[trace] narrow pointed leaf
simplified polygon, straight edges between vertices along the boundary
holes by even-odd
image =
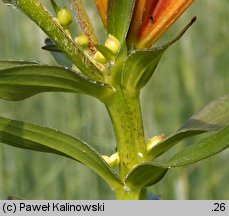
[[[211,102],[207,105],[199,112],[191,117],[179,130],[182,130],[187,128],[191,128],[206,129],[211,131],[214,130],[220,129],[225,126],[229,124],[229,94],[226,95],[221,97]]]
[[[8,100],[21,100],[42,92],[62,92],[79,93],[83,93],[97,97],[101,99],[111,92],[111,88],[107,85],[103,83],[93,81],[78,73],[67,68],[60,67],[56,66],[38,65],[24,65],[22,66],[12,67],[0,70],[0,98]]]
[[[27,149],[44,152],[48,152],[71,158],[81,162],[93,170],[109,183],[110,185],[115,187],[120,184],[119,177],[115,173],[105,162],[101,157],[97,151],[88,145],[84,142],[71,136],[58,131],[52,129],[39,126],[34,124],[18,121],[11,120],[6,118],[0,117],[0,141],[6,144],[17,147]]]
[[[14,5],[20,9],[34,21],[53,41],[62,52],[68,56],[81,72],[90,78],[98,80],[104,80],[101,72],[97,67],[83,51],[80,46],[79,47],[66,32],[63,27],[60,26],[57,21],[53,19],[53,16],[51,16],[39,0],[25,0],[21,1],[12,1]]]
[[[127,35],[128,30],[130,25],[131,20],[133,11],[134,10],[135,0],[109,0],[108,7],[108,22],[107,31],[114,36],[122,43],[123,43]]]
[[[199,142],[188,147],[174,155],[169,161],[168,163],[170,167],[178,167],[187,165],[200,161],[218,153],[228,148],[229,146],[229,126],[227,126],[217,132],[210,135]]]
[[[228,125],[229,125],[229,94],[224,96],[223,96],[205,106],[201,111],[194,115],[185,123],[183,127],[182,127],[175,133],[156,145],[148,152],[148,156],[150,160],[161,155],[162,154],[167,151],[179,142],[191,136],[192,136],[204,133],[211,131],[216,131],[221,129]]]
[[[145,162],[136,166],[128,175],[126,179],[126,185],[133,185],[141,189],[142,188],[148,186],[150,186],[156,183],[162,179],[165,175],[168,169],[168,167],[162,164],[157,163],[153,162],[154,163]]]
[[[0,70],[5,69],[12,67],[29,65],[38,65],[39,63],[34,61],[34,62],[27,61],[23,61],[9,60],[0,60]]]
[[[163,53],[166,49],[150,49],[146,50],[139,50],[135,51],[129,55],[127,60],[124,65],[122,73],[122,84],[124,88],[131,92],[135,92],[135,91],[139,92],[141,88],[145,86],[145,85],[149,80],[153,74]]]
[[[168,48],[182,37],[192,24],[196,21],[196,17],[193,17],[193,18],[182,30],[175,38],[163,45],[158,47],[147,49],[140,49],[130,53],[124,65],[122,73],[122,84],[124,88],[133,93],[139,93],[140,89],[145,86],[145,85],[149,80],[153,74],[161,57],[166,50]]]

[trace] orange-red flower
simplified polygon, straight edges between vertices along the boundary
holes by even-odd
[[[150,0],[151,4],[152,5],[147,4],[147,9],[145,12],[143,21],[138,33],[138,36],[137,47],[148,47],[152,45],[155,41],[159,39],[162,34],[173,24],[194,0]]]
[[[151,47],[162,35],[181,15],[191,4],[195,0],[136,0],[133,14],[128,34],[127,39],[127,43],[132,46],[136,47],[141,48]],[[107,22],[107,9],[109,0],[95,0],[100,16],[103,22],[105,27]]]
[[[107,25],[107,12],[108,0],[95,0],[96,5],[100,16],[103,23],[106,28]]]

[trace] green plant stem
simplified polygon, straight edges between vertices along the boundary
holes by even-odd
[[[119,190],[117,190],[115,191],[116,195],[116,199],[119,200],[145,200],[146,198],[146,190],[144,189],[139,191],[139,190],[135,188],[131,188],[125,187],[127,188],[123,188]]]
[[[133,185],[125,185],[125,180],[128,174],[133,168],[137,164],[145,160],[146,151],[144,131],[139,95],[138,94],[134,95],[126,91],[121,88],[117,88],[115,94],[111,97],[109,101],[105,102],[108,111],[114,128],[117,141],[117,150],[119,153],[120,160],[119,167],[120,177],[124,184],[123,186],[118,188],[115,190],[116,198],[119,200],[131,200],[146,199],[146,190],[142,190],[138,187]]]
[[[107,108],[113,124],[116,136],[117,142],[117,149],[119,153],[120,161],[119,170],[120,168],[120,176],[123,182],[129,172],[135,165],[144,160],[145,152],[145,142],[143,125],[140,105],[139,96],[131,96],[126,92],[120,89],[118,89],[109,102],[106,103]]]
[[[147,198],[147,192],[146,188],[141,188],[137,186],[131,185],[133,186],[126,186],[125,184],[125,186],[117,188],[116,187],[115,193],[117,201],[118,200],[146,200]]]

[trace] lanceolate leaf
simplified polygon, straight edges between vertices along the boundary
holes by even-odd
[[[23,61],[7,60],[0,60],[0,70],[5,69],[12,67],[19,66],[28,65],[26,66],[31,65],[37,65],[40,63],[33,61],[35,62]]]
[[[147,186],[150,186],[156,183],[162,179],[165,175],[168,169],[168,167],[162,164],[157,163],[153,163],[145,162],[136,166],[128,175],[125,182],[127,186],[128,185],[133,185],[139,188],[140,189]]]
[[[140,50],[135,51],[129,55],[127,60],[124,65],[122,73],[122,83],[123,87],[132,92],[139,91],[149,80],[153,74],[162,55],[165,50],[164,48],[160,49],[156,49]]]
[[[188,128],[206,129],[212,131],[210,130],[215,130],[220,129],[224,126],[229,125],[229,94],[226,95],[221,97],[212,102],[207,105],[199,112],[191,117],[180,130],[182,130]]]
[[[0,98],[8,100],[21,100],[42,92],[60,92],[83,93],[94,96],[100,99],[104,98],[108,94],[112,92],[111,88],[103,83],[93,81],[78,73],[69,69],[61,67],[56,66],[38,65],[23,65],[21,66],[11,67],[4,69],[0,69]]]
[[[143,49],[135,50],[134,52],[130,53],[123,68],[122,77],[122,84],[124,88],[133,93],[135,93],[134,90],[138,93],[141,88],[147,83],[153,74],[161,57],[165,50],[181,38],[192,24],[195,22],[196,18],[195,16],[182,30],[175,38],[163,45],[162,46],[148,49]]]
[[[84,53],[81,48],[77,45],[60,25],[53,18],[47,11],[41,3],[37,0],[24,0],[22,1],[11,1],[15,6],[19,8],[26,14],[45,32],[53,41],[61,51],[67,55],[77,67],[81,72],[90,78],[93,78],[97,80],[101,80],[103,79],[102,75],[100,71],[94,64]]]
[[[44,152],[48,152],[53,153],[71,158],[79,161],[89,167],[93,170],[98,174],[112,186],[114,187],[118,186],[120,183],[119,177],[115,173],[105,162],[100,156],[96,150],[89,146],[84,142],[71,136],[57,131],[52,129],[43,127],[29,123],[18,121],[11,120],[1,117],[0,118],[0,141],[9,145],[21,148]]]
[[[109,0],[108,7],[108,22],[107,31],[114,36],[122,43],[123,43],[127,35],[127,34],[131,20],[134,7],[135,3],[135,0]]]
[[[203,133],[211,131],[216,131],[221,129],[228,125],[229,125],[229,93],[228,95],[221,97],[218,99],[205,106],[202,110],[193,116],[185,123],[183,127],[182,127],[175,133],[163,141],[154,146],[148,153],[148,156],[150,160],[161,155],[162,154],[167,151],[179,142],[191,136],[197,135]]]
[[[169,161],[168,163],[170,167],[176,167],[183,166],[194,163],[209,157],[218,153],[229,147],[229,126],[227,126],[217,132],[210,135],[199,142],[188,147],[174,155]]]

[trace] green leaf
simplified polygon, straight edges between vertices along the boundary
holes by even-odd
[[[157,163],[153,162],[152,163],[148,162],[144,162],[142,163],[137,165],[128,175],[125,182],[127,186],[128,185],[135,186],[139,188],[140,189],[144,188],[142,187],[150,186],[157,183],[159,181],[164,177],[168,169],[168,167],[162,164]]]
[[[0,141],[9,145],[21,148],[44,152],[48,152],[53,153],[71,158],[81,162],[93,170],[98,174],[112,186],[114,187],[118,186],[120,183],[119,177],[115,173],[106,163],[101,157],[97,151],[88,145],[84,142],[71,136],[58,131],[33,124],[24,122],[11,120],[6,118],[0,117]]]
[[[175,133],[153,147],[148,153],[148,157],[151,161],[154,158],[159,156],[170,149],[171,148],[176,144],[181,141],[191,136],[192,136],[204,133],[211,131],[215,131],[219,130],[223,128],[227,125],[229,124],[229,94],[222,97],[221,97],[205,106],[201,111],[194,115],[185,123],[183,127],[182,127]]]
[[[66,68],[56,66],[40,65],[26,65],[11,67],[4,69],[0,69],[0,98],[8,100],[21,100],[42,92],[62,92],[79,93],[83,93],[102,99],[112,92],[111,88],[107,85],[103,83],[98,82],[91,80],[79,73]]]
[[[221,97],[212,102],[211,102],[207,105],[199,112],[191,117],[184,125],[180,130],[191,128],[202,129],[212,131],[220,129],[225,126],[229,124],[229,94],[226,95]]]
[[[66,32],[63,27],[60,26],[57,21],[53,19],[53,17],[47,10],[39,0],[24,0],[22,1],[12,1],[14,5],[22,11],[36,23],[49,37],[57,46],[57,47],[71,59],[74,65],[76,65],[79,70],[88,77],[92,79],[99,80],[99,81],[103,80],[103,76],[101,72],[97,67],[91,60],[77,44],[72,39]]]
[[[163,49],[146,49],[134,51],[129,55],[125,63],[124,64],[122,74],[122,86],[130,92],[139,92],[141,88],[145,86],[145,85],[149,80],[153,74],[161,57],[163,53],[166,49],[162,48]]]
[[[0,60],[0,70],[5,69],[12,67],[18,66],[29,65],[36,65],[40,63],[33,61],[35,62],[24,61],[8,60]]]
[[[229,126],[227,126],[222,129],[201,140],[201,141],[188,147],[174,155],[169,161],[168,163],[170,167],[178,167],[187,165],[200,161],[218,153],[228,148],[229,146]]]
[[[122,44],[125,40],[130,24],[134,7],[135,3],[135,0],[109,0],[108,7],[108,24],[107,29],[108,33],[109,33],[117,38],[121,43]]]

